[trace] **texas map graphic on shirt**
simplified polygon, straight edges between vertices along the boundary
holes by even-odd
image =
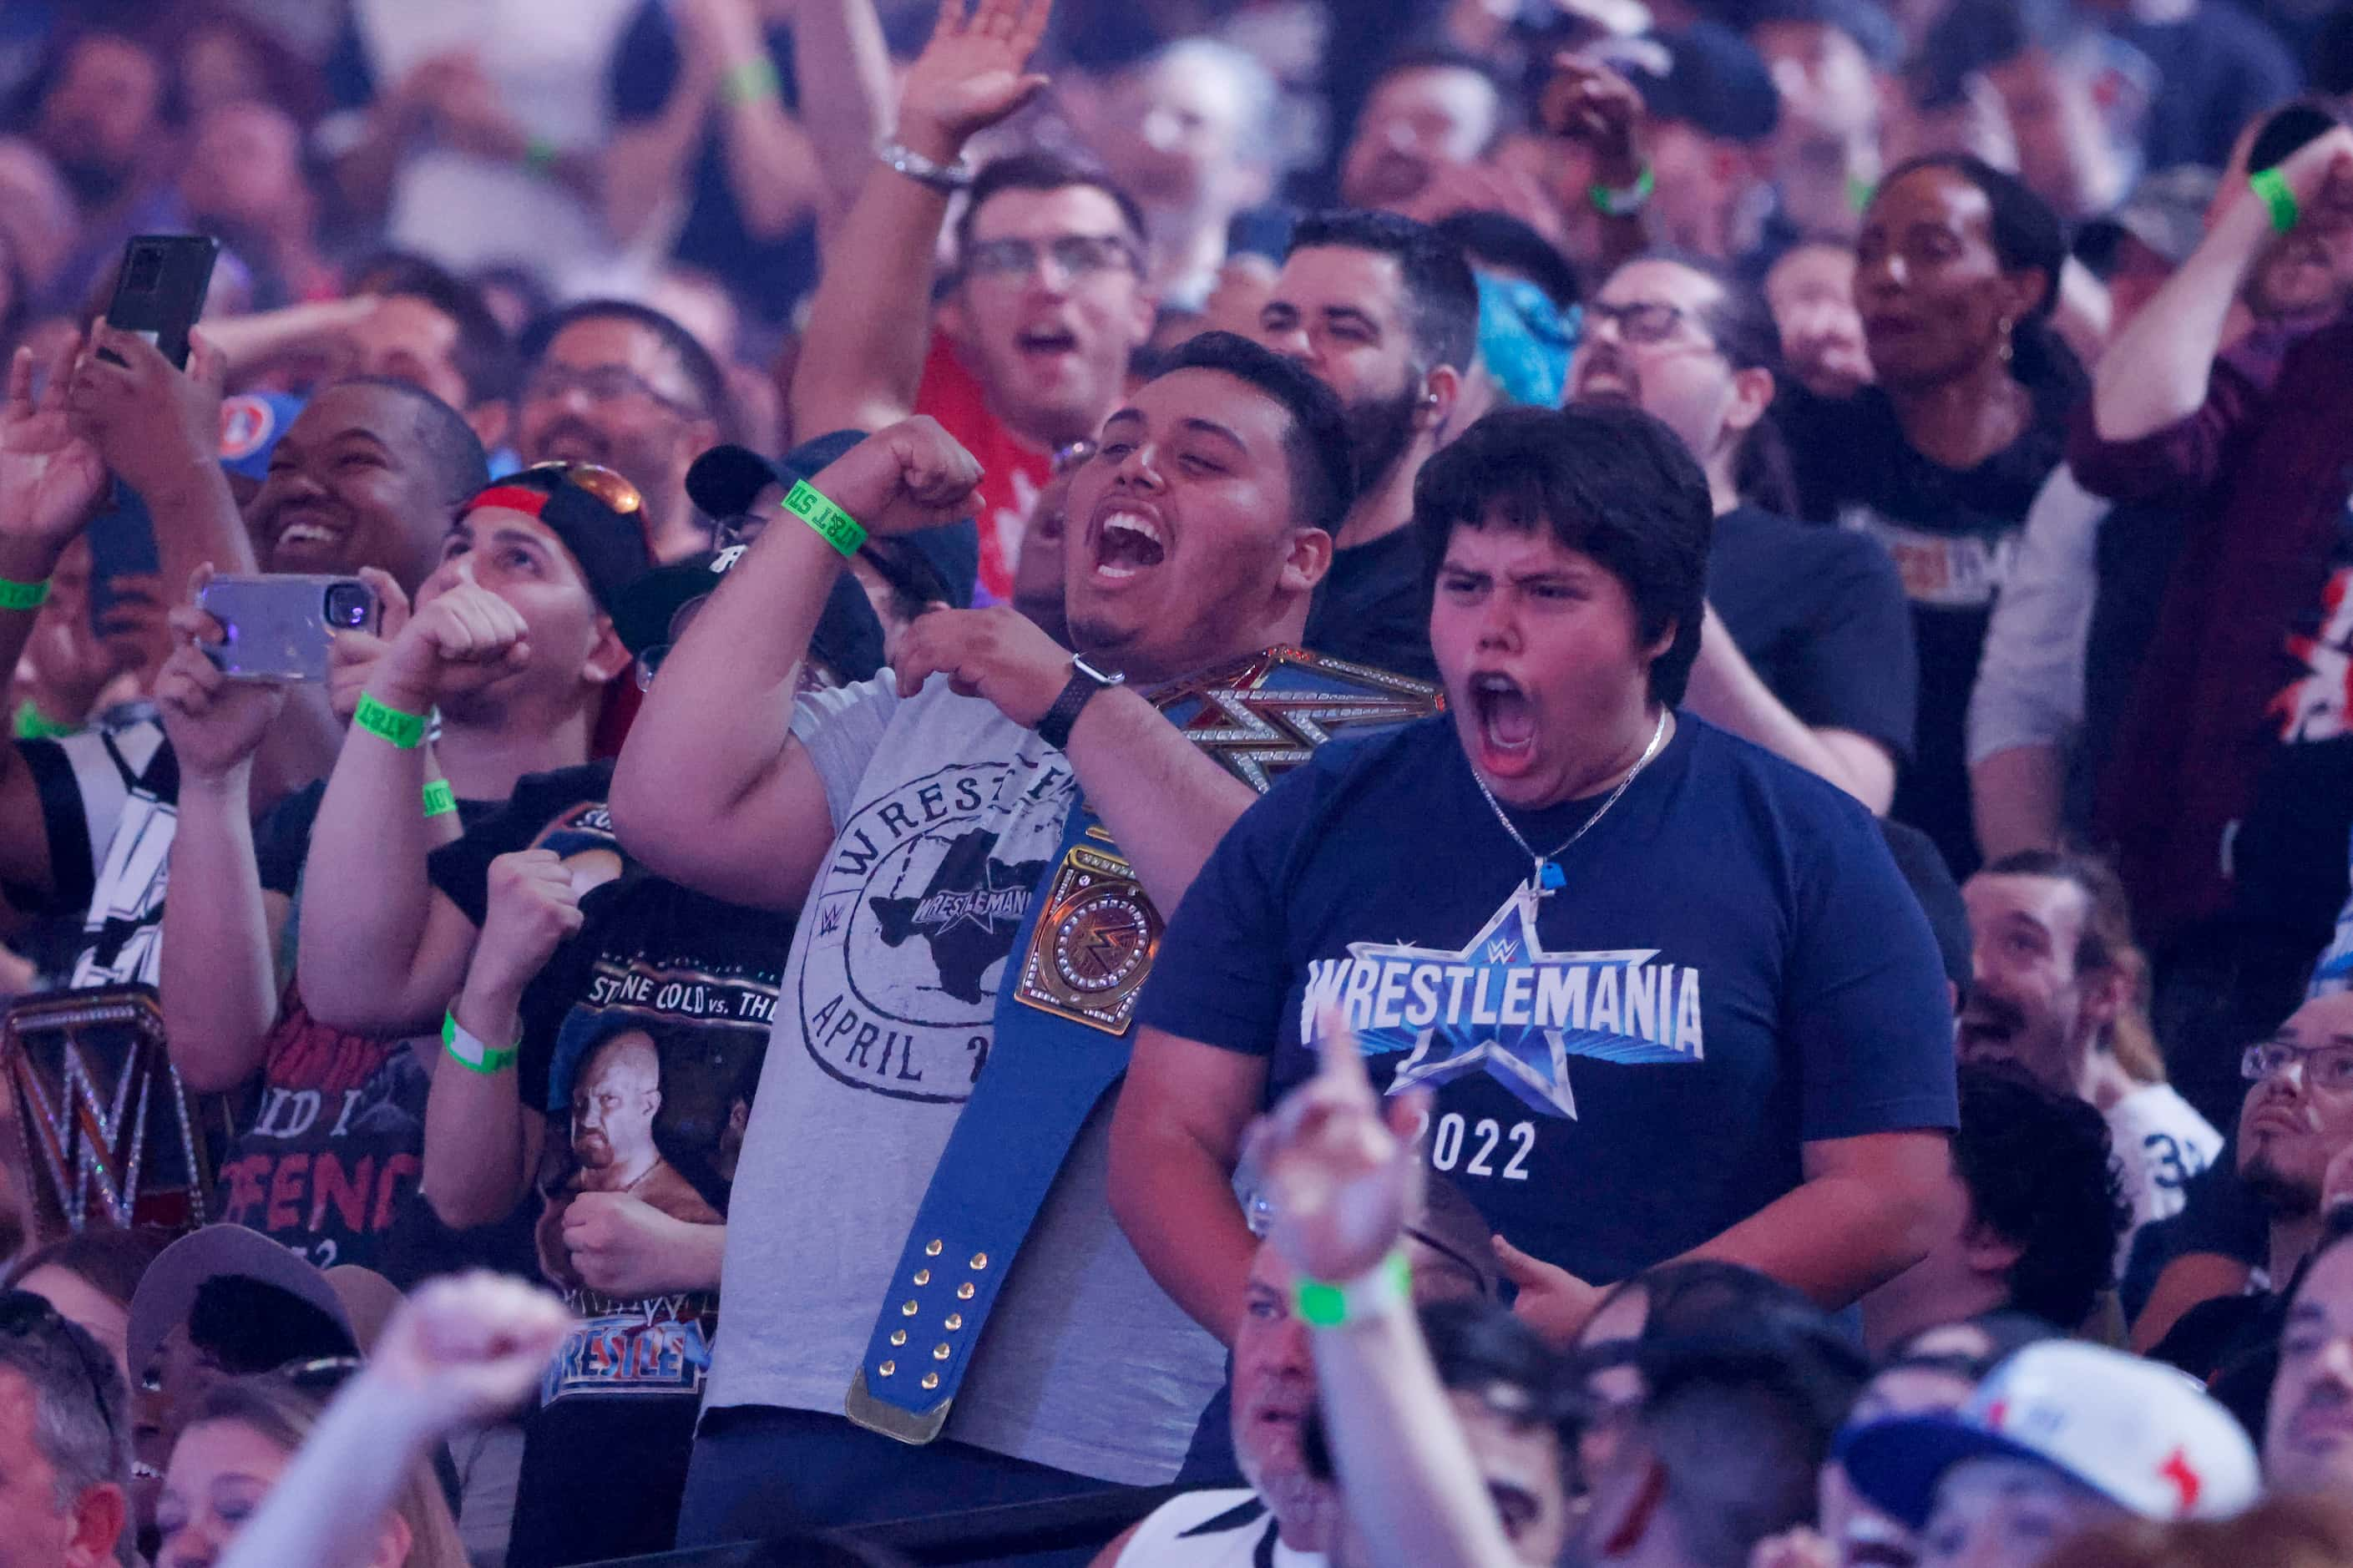
[[[1577,1115],[1567,1068],[1569,1057],[1630,1064],[1692,1064],[1704,1057],[1699,971],[1656,962],[1655,948],[1551,953],[1543,947],[1536,931],[1537,895],[1523,884],[1462,948],[1451,951],[1397,943],[1351,942],[1346,958],[1313,961],[1303,1001],[1301,1038],[1313,1047],[1318,1018],[1328,1006],[1343,1012],[1367,1058],[1409,1053],[1393,1075],[1390,1094],[1483,1073],[1538,1114],[1571,1120]]]
[[[1047,864],[1042,859],[1007,863],[991,858],[998,836],[977,828],[960,834],[949,845],[921,895],[913,897],[873,897],[869,900],[883,942],[895,948],[919,937],[927,947],[943,991],[961,1001],[976,1004],[993,998],[997,987],[984,977],[1007,956]]]

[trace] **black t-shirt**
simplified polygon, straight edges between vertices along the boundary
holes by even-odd
[[[381,1040],[342,1030],[312,1018],[290,982],[269,1035],[251,1115],[234,1140],[220,1170],[219,1217],[259,1230],[324,1268],[353,1263],[385,1272],[404,1287],[420,1277],[485,1258],[482,1247],[455,1242],[417,1194],[428,1078],[423,1056],[439,1047],[433,1036]],[[286,926],[282,971],[291,973],[303,868],[326,784],[319,780],[280,803],[255,828],[256,858],[261,888],[296,901]],[[461,819],[471,824],[496,811],[500,803],[460,801]]]
[[[2257,720],[2274,743],[2231,846],[2235,914],[2247,924],[2280,932],[2316,954],[2325,945],[2348,893],[2348,837],[2353,837],[2353,509],[2338,511],[2325,584],[2284,633],[2280,666],[2284,681]]]
[[[525,994],[517,1089],[549,1121],[534,1203],[539,1268],[580,1317],[543,1381],[542,1407],[529,1421],[512,1562],[558,1563],[666,1548],[674,1531],[684,1460],[719,1316],[715,1290],[620,1301],[588,1289],[573,1268],[563,1238],[566,1210],[583,1192],[623,1193],[686,1225],[722,1225],[765,1051],[792,924],[788,916],[724,904],[650,874],[613,847],[602,805],[612,766],[604,762],[522,779],[507,809],[433,856],[434,884],[479,923],[486,910],[488,868],[495,857],[535,845],[594,858],[596,873],[617,872],[582,896],[583,929],[562,946]],[[617,1507],[610,1468],[594,1456],[646,1455],[652,1468],[633,1472],[627,1508]]]
[[[1367,542],[1336,551],[1328,574],[1319,587],[1303,638],[1308,649],[1413,679],[1436,680],[1437,672],[1429,640],[1431,594],[1419,539],[1409,524]]]
[[[1716,517],[1708,563],[1708,596],[1740,651],[1773,694],[1808,727],[1851,731],[1884,744],[1900,763],[1912,754],[1919,677],[1912,626],[1901,581],[1885,552],[1858,533],[1790,520],[1745,504]]]
[[[1967,765],[1965,720],[1993,605],[2032,500],[2062,458],[2074,388],[2049,384],[2034,390],[2033,415],[2017,441],[1966,472],[1944,468],[1909,446],[1885,392],[1872,386],[1843,401],[1819,400],[1792,386],[1777,401],[1775,412],[1788,440],[1806,514],[1876,538],[1892,557],[1912,608],[1919,669],[1919,717],[1914,758],[1899,783],[1892,814],[1928,833],[1961,878],[1978,865]]]

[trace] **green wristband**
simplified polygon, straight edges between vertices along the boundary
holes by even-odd
[[[2250,176],[2250,185],[2268,209],[2273,228],[2281,235],[2292,231],[2299,222],[2300,211],[2297,200],[2277,167],[2258,171]]]
[[[437,778],[427,781],[423,786],[422,794],[424,816],[427,820],[457,812],[457,804],[453,788],[447,779]]]
[[[485,1075],[500,1072],[516,1061],[520,1047],[501,1050],[493,1049],[457,1024],[453,1009],[446,1012],[442,1036],[446,1056],[468,1070]]]
[[[20,740],[58,739],[79,732],[81,726],[51,719],[41,713],[32,700],[28,698],[21,702],[14,714],[12,723],[14,737]]]
[[[732,107],[742,107],[782,97],[782,85],[776,68],[769,58],[760,58],[744,61],[727,70],[722,79],[721,93],[723,101]]]
[[[0,578],[0,610],[25,611],[37,610],[44,605],[49,596],[50,585],[48,580],[30,584]]]
[[[801,519],[846,558],[853,557],[867,540],[867,531],[845,511],[804,480],[797,480],[780,503],[786,510]]]
[[[1606,217],[1629,217],[1638,215],[1647,205],[1655,189],[1655,174],[1646,163],[1630,187],[1616,188],[1599,184],[1591,185],[1588,192],[1589,200],[1596,212]]]
[[[1294,1287],[1294,1307],[1298,1316],[1313,1327],[1330,1328],[1364,1321],[1409,1303],[1411,1297],[1411,1267],[1403,1247],[1393,1249],[1374,1269],[1353,1282],[1335,1284],[1302,1278]]]
[[[526,169],[535,174],[545,175],[553,172],[561,156],[560,149],[548,138],[534,136],[528,139],[522,162]]]
[[[353,726],[376,735],[398,749],[414,749],[422,744],[426,733],[427,721],[424,716],[406,713],[385,705],[370,694],[362,693],[353,721]]]

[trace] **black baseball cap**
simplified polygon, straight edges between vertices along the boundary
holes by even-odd
[[[736,546],[699,555],[645,573],[623,594],[613,614],[616,633],[639,662],[644,679],[650,679],[666,649],[682,636],[694,610],[715,591],[724,574],[737,563],[748,547]],[[809,654],[844,684],[869,679],[881,668],[884,658],[884,634],[862,585],[853,574],[839,574],[811,640]]]
[[[1744,143],[1757,143],[1770,136],[1778,124],[1779,95],[1763,58],[1736,32],[1702,20],[1683,28],[1602,41],[1587,52],[1626,76],[1641,94],[1648,113],[1656,120],[1685,121],[1710,137]]]
[[[702,453],[691,467],[685,481],[691,500],[709,518],[717,521],[746,514],[763,489],[773,483],[789,489],[797,480],[811,479],[867,437],[865,432],[847,428],[810,439],[774,461],[741,445],[721,446]],[[894,587],[921,604],[942,602],[959,608],[970,607],[978,568],[978,531],[974,520],[965,520],[890,538],[871,538],[860,552]]]

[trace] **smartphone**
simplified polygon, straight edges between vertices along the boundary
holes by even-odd
[[[358,578],[328,575],[266,574],[248,576],[216,576],[199,595],[199,606],[222,624],[226,640],[205,649],[217,668],[233,679],[321,683],[327,679],[332,644],[336,632],[351,630],[373,631],[378,626],[380,608],[374,590]]]
[[[110,326],[144,335],[176,367],[185,369],[190,351],[189,332],[200,318],[219,250],[217,239],[197,235],[151,235],[133,237],[127,244],[116,287],[105,318]]]

